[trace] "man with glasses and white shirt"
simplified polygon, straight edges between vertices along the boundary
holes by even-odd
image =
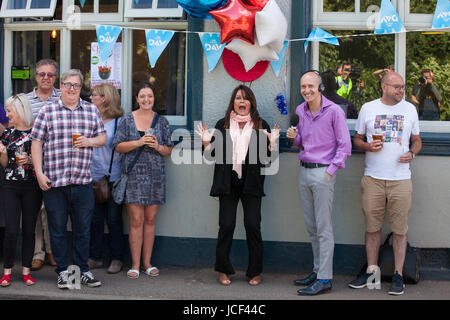
[[[37,87],[27,94],[29,100],[31,105],[33,116],[35,118],[43,106],[58,100],[61,94],[60,90],[55,88],[54,85],[58,72],[58,65],[53,59],[43,59],[37,62],[35,78],[37,85]],[[45,253],[47,253],[48,260],[50,265],[56,266],[51,249],[47,220],[47,215],[43,205],[37,219],[35,234],[35,247],[31,270],[40,270],[44,264],[45,258]],[[45,252],[44,249],[44,243],[45,245]]]
[[[366,153],[364,175],[361,182],[362,194],[362,207],[365,217],[365,237],[367,261],[368,265],[367,271],[356,279],[349,283],[349,287],[357,289],[367,287],[367,280],[376,272],[380,272],[377,265],[379,250],[381,243],[381,231],[387,209],[388,218],[393,235],[393,243],[395,267],[389,294],[394,295],[401,295],[404,291],[404,284],[402,274],[407,246],[408,216],[411,206],[413,188],[411,178],[410,163],[423,147],[420,136],[418,115],[415,106],[404,100],[405,86],[403,79],[398,73],[391,71],[384,75],[381,81],[383,97],[367,103],[362,106],[355,127],[354,146]],[[363,141],[366,135],[367,142]]]
[[[90,228],[94,205],[94,198],[91,173],[92,148],[104,146],[107,142],[107,138],[100,113],[96,107],[92,104],[80,99],[80,92],[83,81],[83,76],[79,70],[71,69],[62,74],[60,83],[61,97],[56,102],[43,106],[36,117],[32,133],[32,159],[39,185],[43,192],[44,203],[48,214],[48,221],[52,250],[57,266],[56,271],[59,275],[57,283],[59,289],[70,288],[68,268],[70,260],[68,255],[66,227],[69,215],[71,220],[73,243],[73,264],[79,267],[81,274],[81,283],[90,287],[100,286],[101,282],[95,279],[89,269],[88,264],[90,237]],[[73,139],[73,134],[80,134],[79,138]]]

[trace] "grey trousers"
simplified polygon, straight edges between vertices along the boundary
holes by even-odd
[[[329,182],[326,176],[326,171],[327,167],[315,168],[305,168],[300,165],[299,174],[299,193],[306,226],[311,241],[314,261],[314,266],[313,271],[317,273],[317,279],[332,279],[333,271],[334,237],[331,217],[334,194],[334,187],[336,179],[336,175],[333,176]]]

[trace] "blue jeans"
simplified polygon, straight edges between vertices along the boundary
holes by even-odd
[[[122,217],[122,205],[118,205],[111,197],[105,204],[95,204],[94,213],[92,218],[91,233],[91,249],[90,258],[97,261],[103,260],[103,251],[104,222],[105,216],[109,231],[109,237],[110,255],[112,260],[118,260],[123,261],[124,249],[123,224]],[[110,187],[112,190],[112,183],[110,183]]]
[[[47,215],[51,246],[53,255],[57,265],[56,271],[58,274],[62,271],[67,270],[70,262],[68,251],[67,228],[68,217],[70,216],[72,228],[72,232],[73,264],[77,265],[82,273],[89,271],[88,263],[90,234],[90,228],[94,205],[94,196],[92,187],[92,183],[85,185],[72,185],[61,187],[55,187],[43,192],[44,203],[47,211]]]

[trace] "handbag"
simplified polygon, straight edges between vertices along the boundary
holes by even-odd
[[[112,166],[114,155],[115,147],[112,151],[109,169],[108,174],[104,176],[100,179],[93,182],[93,186],[95,203],[98,204],[102,204],[108,201],[108,200],[111,196],[111,192],[109,184],[109,179],[111,174]],[[117,123],[118,119],[116,117],[115,121],[114,134],[115,134],[117,127]]]
[[[420,274],[421,252],[420,248],[412,247],[407,243],[406,255],[403,267],[403,278],[405,283],[413,284],[417,284],[420,279]],[[394,261],[395,263],[394,257],[393,248],[389,241],[392,236],[391,232],[387,237],[384,243],[380,248],[379,260],[378,263],[381,270],[381,277],[382,281],[391,282],[395,267]]]
[[[114,182],[112,190],[112,196],[114,201],[118,204],[122,204],[124,200],[125,196],[128,179],[128,174],[129,174],[136,163],[145,146],[142,146],[138,151],[135,157],[129,165],[125,173],[123,173],[119,179]],[[152,129],[156,125],[159,115],[155,112],[154,118],[151,127]]]

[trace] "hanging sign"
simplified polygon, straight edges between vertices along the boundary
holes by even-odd
[[[223,52],[225,48],[225,44],[221,44],[220,39],[220,33],[199,33],[199,37],[203,47],[206,57],[208,64],[208,72],[211,72],[216,66],[221,57]]]
[[[450,28],[450,0],[438,0],[434,17],[432,24],[432,29]]]
[[[374,33],[377,34],[385,34],[394,33],[405,32],[405,29],[401,20],[398,14],[393,6],[389,0],[382,0],[380,12]]]
[[[283,47],[281,51],[278,55],[279,57],[278,61],[270,61],[270,63],[274,72],[276,76],[277,77],[278,77],[282,66],[285,54],[287,49],[288,43],[288,41],[284,41],[284,43]]]
[[[305,52],[306,52],[308,45],[310,41],[315,41],[322,42],[334,45],[339,46],[339,42],[337,38],[331,34],[320,28],[316,27],[314,30],[313,29],[304,44]]]
[[[152,68],[155,66],[158,59],[171,40],[175,32],[174,31],[149,29],[145,30],[149,61]]]
[[[101,25],[96,28],[97,37],[100,53],[100,64],[105,65],[113,49],[114,45],[117,41],[122,29],[121,27],[113,26],[103,26]]]

